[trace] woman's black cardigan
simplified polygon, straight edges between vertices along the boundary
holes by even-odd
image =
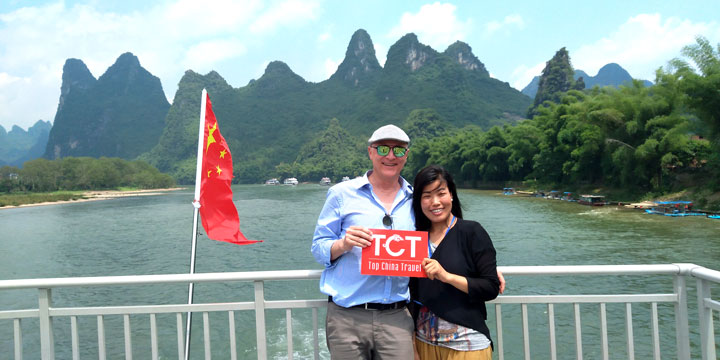
[[[413,319],[417,319],[419,307],[415,300],[428,307],[431,311],[444,320],[476,330],[483,334],[490,340],[489,330],[485,322],[487,315],[485,302],[495,299],[499,292],[499,283],[496,267],[496,253],[491,240],[484,228],[478,222],[459,219],[446,235],[433,254],[431,259],[435,259],[450,273],[466,277],[468,281],[468,295],[449,284],[444,283],[439,280],[430,280],[426,278],[410,278],[411,308]]]

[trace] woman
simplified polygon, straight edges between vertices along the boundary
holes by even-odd
[[[496,253],[491,240],[487,233],[479,223],[462,219],[461,204],[451,175],[442,167],[432,165],[423,169],[416,175],[414,183],[413,206],[417,231],[429,231],[429,255],[421,262],[428,278],[411,278],[410,287],[414,305],[413,315],[416,320],[416,349],[421,359],[492,359],[492,346],[489,330],[485,323],[487,315],[485,302],[496,298],[501,288],[496,269]]]

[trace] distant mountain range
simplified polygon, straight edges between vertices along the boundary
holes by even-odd
[[[336,118],[342,128],[355,137],[347,142],[361,142],[374,128],[387,123],[402,124],[412,110],[432,108],[452,127],[475,125],[484,128],[521,120],[531,100],[504,82],[492,78],[467,43],[456,42],[441,53],[419,42],[414,34],[406,34],[389,49],[385,66],[379,66],[370,36],[363,30],[357,30],[351,38],[343,61],[329,79],[319,83],[307,82],[281,61],[270,62],[262,76],[243,87],[233,88],[215,71],[202,76],[189,69],[180,81],[172,106],[166,100],[159,79],[143,68],[135,55],[125,52],[101,77],[96,80],[80,59],[67,59],[63,69],[63,79],[58,107],[43,156],[50,159],[74,156],[141,158],[183,181],[193,180],[201,89],[208,88],[223,133],[233,150],[236,161],[260,163],[265,168],[295,161],[300,149],[327,128],[331,119]]]
[[[192,181],[194,173],[200,93],[202,88],[208,89],[221,130],[229,145],[244,177],[253,165],[258,173],[274,169],[277,164],[295,162],[302,146],[312,141],[328,127],[331,119],[337,118],[341,127],[354,137],[345,140],[349,145],[365,141],[374,128],[389,123],[401,125],[413,109],[432,108],[452,126],[476,125],[485,128],[519,120],[531,103],[530,99],[504,82],[492,78],[466,43],[456,42],[441,53],[419,42],[414,34],[406,34],[389,49],[385,66],[381,67],[376,58],[371,37],[363,30],[358,30],[352,36],[343,61],[329,79],[319,83],[310,83],[292,71],[285,63],[278,61],[270,63],[261,77],[240,88],[232,88],[216,71],[203,76],[188,70],[181,81],[166,120],[166,126],[158,144],[144,159],[183,182]]]
[[[627,84],[633,80],[633,78],[626,70],[616,63],[609,63],[601,68],[598,72],[596,76],[590,76],[582,70],[575,70],[574,75],[575,80],[582,76],[586,90],[595,86],[605,87],[603,86],[612,86],[616,87]],[[527,86],[521,90],[522,93],[534,99],[537,92],[540,78],[540,76],[535,76]],[[647,80],[642,80],[645,86],[651,86],[653,83]]]
[[[361,146],[373,129],[390,122],[402,126],[413,109],[431,109],[437,118],[452,129],[472,125],[487,129],[494,125],[512,124],[522,119],[533,100],[500,80],[491,78],[483,63],[475,56],[468,44],[458,41],[441,53],[421,43],[412,32],[402,37],[389,49],[384,67],[377,61],[372,40],[365,30],[360,29],[352,35],[344,59],[330,79],[317,83],[307,82],[281,61],[272,61],[261,77],[240,88],[232,88],[217,71],[202,75],[188,69],[180,82],[171,106],[167,101],[159,80],[142,67],[137,57],[126,52],[97,80],[80,59],[67,59],[63,69],[63,79],[57,112],[43,151],[37,152],[44,140],[36,126],[49,128],[47,121],[33,127],[37,142],[32,146],[24,145],[26,150],[35,149],[35,155],[4,155],[0,146],[0,161],[14,164],[42,153],[45,158],[54,159],[68,156],[113,157],[145,160],[183,183],[194,182],[200,95],[203,88],[208,89],[221,130],[229,145],[236,163],[236,174],[242,181],[257,181],[280,164],[291,164],[298,161],[303,147],[317,139],[333,123],[333,132],[351,134],[344,142],[351,146]],[[629,74],[616,64],[608,64],[594,77],[585,77],[585,84],[619,84],[630,79]],[[7,134],[0,130],[0,137],[20,133],[17,128]]]
[[[44,152],[52,126],[50,122],[39,120],[31,127],[26,131],[19,127],[15,126],[8,132],[0,125],[0,165],[20,166],[26,161],[41,157]]]

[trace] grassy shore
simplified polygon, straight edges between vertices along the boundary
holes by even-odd
[[[0,209],[22,206],[45,205],[64,203],[78,201],[102,200],[130,196],[158,195],[160,191],[176,190],[180,188],[162,189],[142,189],[123,187],[115,190],[65,191],[35,193],[31,192],[27,193],[22,193],[0,194]]]
[[[13,206],[18,206],[28,204],[32,204],[50,202],[69,201],[85,199],[84,191],[57,191],[59,192],[41,193],[22,193],[0,194],[0,207]]]

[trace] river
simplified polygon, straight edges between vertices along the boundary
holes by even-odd
[[[0,279],[188,273],[193,212],[191,188],[162,195],[0,210]],[[720,270],[720,221],[700,217],[672,218],[609,206],[593,208],[563,201],[501,195],[499,191],[461,190],[466,219],[478,220],[487,229],[497,250],[498,265],[646,264],[689,262]],[[196,272],[208,272],[298,269],[321,269],[309,252],[314,225],[328,189],[319,185],[279,186],[243,185],[233,187],[243,232],[248,238],[265,240],[258,244],[239,246],[199,237]],[[508,277],[507,294],[540,294],[594,292],[670,292],[670,278],[588,277],[542,278]],[[140,291],[124,292],[116,288],[62,289],[53,292],[53,303],[58,306],[186,302],[187,286],[143,286]],[[250,286],[204,284],[196,287],[196,303],[251,300]],[[518,312],[505,305],[503,315],[506,359],[521,358],[522,345]],[[557,345],[561,359],[574,357],[572,307],[556,306],[557,337],[570,345]],[[608,310],[612,358],[624,358],[624,306],[610,304]],[[532,347],[538,358],[545,358],[547,351],[545,308],[530,306]],[[267,297],[290,295],[297,298],[321,298],[315,281],[280,284],[268,289]],[[636,356],[651,354],[648,309],[633,307],[635,316]],[[0,292],[0,310],[37,307],[35,291],[16,291]],[[309,314],[301,314],[294,320],[296,357],[305,358],[311,355],[310,347]],[[283,359],[284,314],[268,315],[270,355]],[[660,317],[662,328],[662,350],[665,357],[674,357],[674,323],[671,306],[660,305]],[[109,358],[122,358],[122,319],[108,317],[105,324]],[[82,357],[97,357],[96,319],[80,317]],[[162,358],[177,358],[173,317],[158,316],[158,321],[172,324],[160,333]],[[25,358],[38,358],[36,321],[23,320]],[[69,324],[55,322],[56,349],[59,359],[69,358]],[[0,321],[0,354],[12,353],[12,322]],[[587,309],[588,315],[583,314],[583,339],[597,335],[597,309]],[[238,336],[239,358],[254,358],[254,335]],[[254,332],[253,316],[237,314],[238,333]],[[133,338],[137,358],[148,358],[149,340]],[[587,358],[597,358],[600,347],[599,338],[584,347]],[[199,327],[193,345],[199,359],[202,347]],[[147,327],[148,319],[133,319],[133,329]],[[213,343],[213,354],[222,359],[223,345]],[[488,322],[494,337],[494,312],[491,307]],[[227,328],[221,316],[211,322]],[[222,331],[213,329],[213,335],[224,339]],[[330,358],[324,348],[321,355]]]

